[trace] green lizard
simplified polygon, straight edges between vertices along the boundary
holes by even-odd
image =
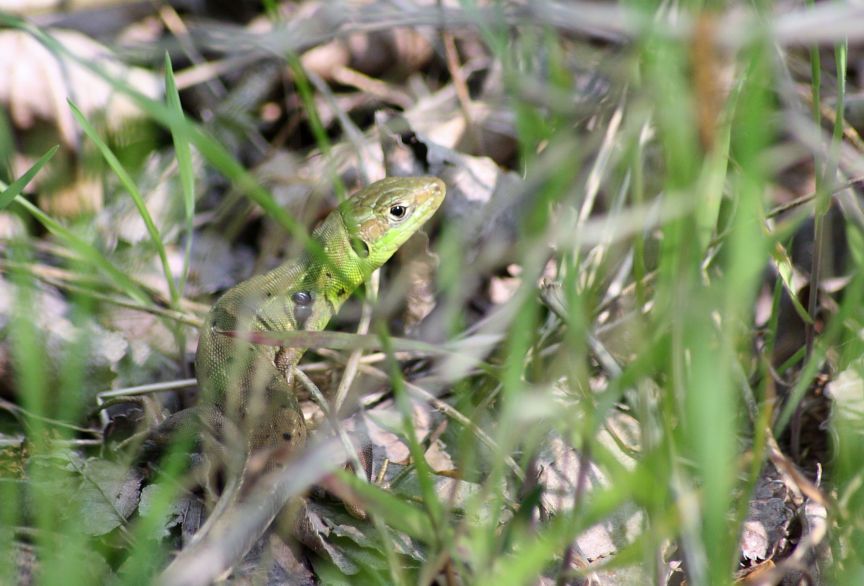
[[[444,182],[434,177],[407,178],[391,177],[374,183],[346,200],[313,231],[312,238],[318,249],[262,275],[256,276],[229,289],[212,307],[201,331],[196,357],[196,371],[204,401],[238,425],[248,438],[250,449],[277,448],[286,441],[301,443],[305,435],[304,421],[292,388],[292,372],[303,353],[302,349],[273,347],[227,336],[224,332],[281,332],[293,330],[322,330],[352,292],[389,259],[402,244],[420,228],[438,208],[445,194]]]
[[[224,433],[225,426],[239,430],[247,443],[246,454],[269,452],[266,456],[269,465],[278,465],[305,443],[307,432],[305,422],[292,386],[293,370],[305,350],[252,343],[248,334],[323,329],[345,300],[433,215],[445,197],[445,184],[436,177],[392,177],[373,183],[343,202],[313,232],[311,237],[314,250],[269,272],[249,279],[228,290],[212,307],[202,327],[196,357],[197,376],[202,394],[202,405],[196,413],[211,430]],[[224,494],[201,533],[205,535],[211,526],[221,524],[216,518],[227,509],[232,497]],[[182,412],[166,422],[168,428],[175,429],[189,420]],[[168,574],[182,564],[178,557]]]

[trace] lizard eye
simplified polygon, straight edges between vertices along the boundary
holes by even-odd
[[[406,206],[400,204],[396,204],[391,207],[389,211],[390,217],[396,220],[400,220],[404,218],[407,213],[407,209]]]

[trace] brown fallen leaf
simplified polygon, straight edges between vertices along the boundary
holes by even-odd
[[[84,168],[79,159],[84,141],[67,101],[72,100],[89,119],[99,114],[99,120],[111,131],[118,132],[135,119],[141,119],[144,115],[133,101],[84,65],[91,64],[101,67],[111,78],[119,80],[147,97],[156,98],[162,94],[161,80],[155,75],[143,69],[128,66],[119,61],[107,47],[76,31],[55,30],[48,33],[65,50],[56,52],[25,31],[0,30],[0,105],[6,109],[11,119],[18,149],[13,158],[13,173],[21,175],[51,146],[60,142],[64,147],[31,186],[47,188],[51,193],[40,193],[40,204],[56,215],[71,216],[100,209],[102,202],[102,185],[96,174]]]

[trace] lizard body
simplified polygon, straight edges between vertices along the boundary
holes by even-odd
[[[236,424],[248,439],[250,449],[277,448],[286,441],[301,445],[306,435],[305,424],[292,388],[292,370],[303,354],[303,349],[274,347],[228,336],[224,332],[276,332],[323,329],[345,300],[411,236],[430,218],[443,200],[445,189],[443,182],[433,177],[391,177],[368,186],[340,204],[311,234],[317,250],[243,282],[228,290],[212,307],[202,328],[196,355],[196,371],[204,402]]]
[[[204,321],[196,354],[196,368],[204,409],[196,415],[217,432],[227,424],[238,429],[246,440],[246,454],[266,454],[267,463],[279,465],[305,443],[307,429],[293,387],[293,369],[305,350],[254,343],[232,333],[259,333],[323,329],[345,300],[436,212],[445,195],[445,183],[434,177],[392,177],[373,183],[339,205],[312,233],[312,251],[267,273],[252,278],[233,287],[215,302]],[[266,514],[260,515],[255,529],[238,536],[236,529],[258,505],[242,496],[253,490],[241,476],[221,496],[210,517],[191,542],[163,572],[159,584],[207,584],[244,555],[285,502],[271,503]],[[234,532],[228,554],[215,544]],[[185,426],[185,418],[180,417],[172,427]]]

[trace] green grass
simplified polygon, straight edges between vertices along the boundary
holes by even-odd
[[[831,583],[857,583],[862,570],[860,419],[854,399],[825,398],[823,381],[860,373],[864,252],[857,197],[843,199],[839,188],[853,178],[854,130],[843,114],[859,50],[838,35],[831,46],[778,48],[766,26],[732,41],[721,36],[727,12],[678,6],[701,24],[699,43],[641,5],[621,4],[631,19],[609,20],[614,41],[586,38],[567,14],[532,13],[533,22],[507,23],[505,12],[464,4],[477,25],[451,31],[483,47],[482,69],[496,71],[496,91],[477,99],[511,123],[515,151],[498,172],[515,171],[519,188],[482,207],[460,198],[455,181],[430,245],[438,254],[430,340],[413,344],[383,312],[373,314],[371,335],[309,334],[309,370],[325,361],[334,389],[349,349],[381,353],[379,361],[361,364],[355,386],[392,392],[392,404],[371,409],[369,418],[401,440],[410,458],[390,471],[387,488],[369,485],[355,475],[302,459],[290,490],[298,494],[316,479],[363,497],[369,520],[343,519],[339,504],[322,505],[346,532],[331,535],[331,544],[359,569],[355,576],[344,576],[338,564],[313,555],[313,567],[328,583],[449,584],[569,584],[596,571],[601,584],[656,583],[679,560],[690,584],[732,584],[741,564],[741,534],[760,481],[774,475],[777,458],[804,474],[784,479],[816,503],[815,482],[827,508],[831,564],[808,563]],[[165,77],[165,101],[148,99],[92,63],[83,63],[136,103],[166,137],[158,147],[176,159],[178,218],[162,227],[140,187],[143,169],[128,163],[90,117],[69,102],[80,131],[102,154],[109,204],[131,198],[150,239],[127,244],[92,217],[57,219],[41,210],[25,187],[58,153],[53,147],[21,177],[0,185],[0,210],[21,227],[2,242],[2,285],[12,296],[0,327],[0,348],[8,355],[10,404],[0,403],[0,440],[27,439],[0,456],[0,577],[15,574],[9,554],[17,542],[37,547],[41,584],[143,583],[158,575],[178,542],[165,520],[196,484],[186,471],[188,445],[177,446],[141,485],[151,487],[151,514],[132,513],[104,535],[88,535],[72,508],[90,512],[96,500],[80,486],[104,487],[86,465],[107,460],[131,467],[135,447],[83,445],[86,433],[69,425],[97,427],[93,355],[101,351],[102,329],[124,331],[114,315],[121,304],[170,333],[155,347],[149,331],[101,373],[116,387],[187,377],[191,326],[214,297],[196,292],[196,241],[221,234],[214,203],[229,185],[255,205],[254,213],[234,220],[245,227],[242,245],[263,252],[258,233],[308,244],[309,230],[259,180],[243,151],[231,152],[187,108],[195,99],[177,88],[177,53],[148,65]],[[297,117],[305,145],[294,154],[341,198],[345,186],[335,147],[358,139],[350,123],[377,140],[371,115],[342,112],[329,127],[318,108],[337,108],[344,86],[324,97],[303,70],[302,55],[283,55],[292,83],[285,117]],[[814,198],[775,218],[786,170],[813,177]],[[798,294],[801,281],[810,283],[810,296],[795,301],[804,337],[782,360],[773,351],[790,337],[782,295]],[[436,90],[452,81],[441,59],[409,81],[383,78],[393,85]],[[582,560],[588,530],[600,524],[616,539],[617,553]],[[59,297],[72,332],[60,338],[43,319],[49,294]],[[57,54],[69,53],[48,32],[1,14],[0,25],[29,32]],[[827,247],[833,208],[842,213],[846,252]],[[794,255],[793,239],[816,237],[816,260],[805,266]],[[434,471],[430,446],[445,451],[454,467],[447,475]],[[834,293],[816,287],[824,278],[848,276]],[[759,3],[752,16],[777,23],[769,3]],[[488,291],[512,283],[508,299],[492,303]],[[794,538],[774,561],[780,568],[798,543]],[[417,387],[447,403],[430,408]],[[381,297],[400,280],[386,271]],[[147,344],[148,360],[135,359],[139,340]],[[453,475],[461,479],[457,493],[443,488]],[[195,174],[197,156],[207,162],[208,174]],[[387,30],[388,15],[365,23]],[[267,3],[267,14],[279,22],[278,5]],[[724,91],[723,98],[707,109],[713,91]],[[834,254],[846,262],[834,275]],[[348,310],[340,326],[355,327]],[[805,521],[803,536],[818,535]]]

